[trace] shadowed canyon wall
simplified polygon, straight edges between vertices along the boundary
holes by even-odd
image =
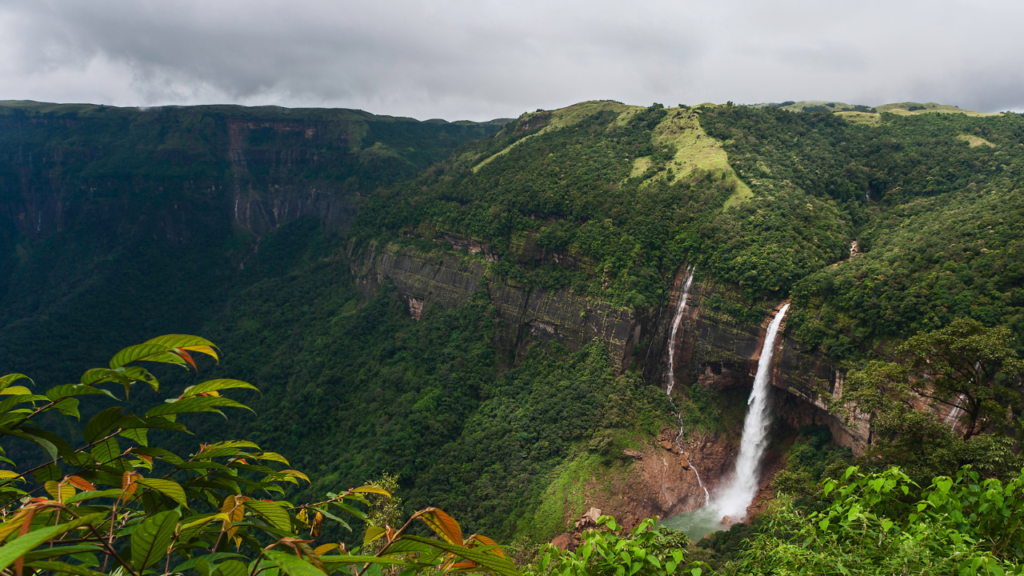
[[[352,268],[361,289],[369,295],[385,282],[393,282],[415,316],[434,303],[450,308],[463,304],[476,290],[486,290],[500,317],[499,348],[520,357],[531,339],[556,340],[573,351],[597,337],[606,344],[613,362],[624,369],[642,360],[647,382],[664,383],[671,313],[677,303],[682,273],[678,274],[669,300],[656,311],[635,311],[594,302],[565,290],[554,292],[504,282],[488,274],[486,259],[473,255],[467,240],[455,244],[469,247],[462,253],[441,249],[428,253],[406,248],[373,245]],[[759,321],[738,318],[726,308],[740,306],[738,297],[726,286],[717,285],[698,274],[677,340],[676,371],[678,381],[718,388],[751,388],[767,327],[781,303]],[[784,325],[777,341],[771,384],[778,390],[774,403],[778,415],[795,428],[812,424],[824,424],[830,427],[837,442],[861,454],[869,441],[866,421],[856,420],[852,425],[829,413],[821,394],[840,395],[842,375],[818,353],[809,353],[798,342],[784,335]]]

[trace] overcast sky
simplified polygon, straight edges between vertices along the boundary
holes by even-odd
[[[482,120],[594,99],[613,99],[632,104],[724,102],[750,103],[792,100],[832,100],[873,105],[904,101],[934,101],[982,111],[1024,110],[1024,0],[834,2],[785,0],[544,1],[522,0],[349,1],[345,0],[0,0],[0,99],[103,103],[122,106],[217,103],[358,108],[377,113],[426,118]]]

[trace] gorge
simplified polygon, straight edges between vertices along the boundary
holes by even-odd
[[[601,100],[490,123],[421,122],[354,111],[227,107],[131,109],[0,102],[0,364],[48,381],[71,382],[95,359],[162,332],[206,334],[225,350],[215,375],[249,380],[264,393],[250,402],[260,419],[198,426],[204,438],[243,437],[278,449],[313,480],[295,493],[312,497],[392,472],[411,505],[438,505],[456,515],[468,530],[545,540],[571,532],[574,522],[592,506],[614,513],[625,526],[711,507],[729,492],[728,475],[743,462],[743,497],[717,511],[738,520],[756,489],[769,496],[776,471],[799,490],[823,477],[827,463],[853,462],[881,439],[874,415],[849,404],[850,373],[917,332],[939,328],[962,316],[1024,334],[1021,266],[1024,168],[1020,115],[979,116],[892,108],[857,116],[765,106],[637,106]],[[184,375],[159,375],[169,391],[186,386]],[[948,430],[962,411],[953,407],[936,416]],[[994,144],[975,146],[961,137],[968,134]]]

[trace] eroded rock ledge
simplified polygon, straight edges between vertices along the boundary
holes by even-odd
[[[574,351],[597,338],[605,344],[613,361],[622,371],[636,361],[649,382],[662,383],[667,369],[668,324],[678,298],[679,277],[669,298],[659,309],[634,311],[599,302],[563,290],[551,292],[497,279],[489,274],[482,249],[456,251],[440,249],[428,253],[411,248],[375,244],[352,260],[358,287],[368,296],[390,280],[409,305],[410,315],[417,318],[435,303],[451,309],[467,302],[475,291],[485,290],[498,312],[497,346],[520,359],[530,341],[555,340]],[[771,314],[758,324],[739,320],[709,302],[737,299],[729,288],[699,277],[694,283],[677,346],[675,371],[679,380],[718,388],[751,387]],[[830,365],[819,353],[811,353],[782,332],[777,340],[772,385],[785,393],[776,397],[774,404],[778,415],[796,428],[810,424],[828,424],[837,443],[861,454],[869,441],[867,421],[859,420],[850,425],[828,412],[823,389],[837,398],[841,390],[843,373]]]
[[[605,343],[613,360],[624,370],[632,359],[631,353],[640,336],[640,326],[632,311],[572,294],[565,290],[553,292],[493,279],[487,272],[487,261],[447,250],[424,253],[411,248],[373,245],[361,258],[352,260],[358,288],[365,294],[372,294],[387,281],[394,283],[400,293],[410,304],[410,312],[414,317],[436,303],[450,309],[467,302],[475,291],[485,290],[498,312],[497,344],[500,350],[515,352],[517,358],[521,356],[530,339],[558,341],[571,350],[576,350],[596,339]]]

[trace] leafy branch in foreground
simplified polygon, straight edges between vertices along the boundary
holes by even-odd
[[[137,362],[169,364],[198,370],[193,353],[219,359],[216,347],[202,337],[169,334],[120,351],[105,368],[86,370],[79,383],[57,386],[37,395],[21,383],[35,384],[24,374],[10,374],[0,378],[0,440],[16,438],[39,446],[45,455],[43,463],[24,470],[0,447],[0,462],[10,467],[0,471],[0,570],[22,576],[24,572],[82,576],[115,573],[137,576],[198,571],[202,576],[313,575],[350,567],[360,574],[388,564],[414,571],[487,571],[509,576],[519,575],[494,541],[476,534],[463,542],[458,524],[442,511],[430,507],[417,513],[401,529],[369,528],[365,542],[386,536],[386,544],[375,556],[346,551],[344,543],[317,543],[325,518],[351,529],[340,513],[366,520],[367,493],[390,498],[389,491],[372,485],[353,488],[319,502],[295,505],[285,500],[285,483],[310,482],[304,473],[292,469],[284,456],[263,450],[253,442],[233,440],[201,445],[197,453],[184,457],[150,443],[149,430],[188,431],[177,415],[220,411],[224,408],[249,408],[221,395],[221,391],[257,388],[240,380],[220,379],[200,383],[137,416],[119,404],[100,411],[83,426],[84,444],[78,447],[37,423],[55,414],[80,420],[79,401],[82,396],[102,396],[121,402],[104,384],[120,385],[127,396],[140,381],[159,393],[159,381]],[[424,520],[443,540],[404,534],[415,519]],[[310,530],[308,539],[299,535],[300,530]]]

